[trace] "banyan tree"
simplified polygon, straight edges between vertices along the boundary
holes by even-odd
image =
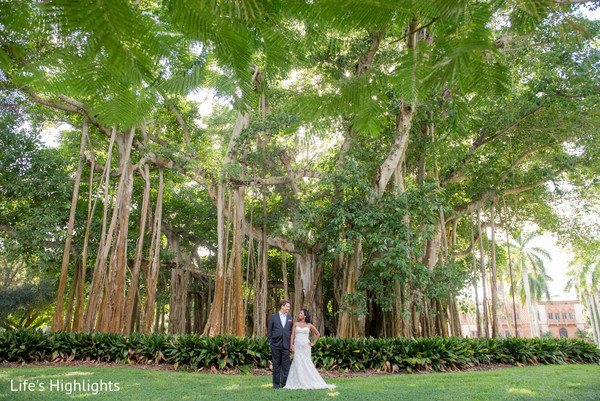
[[[265,335],[267,318],[280,298],[290,299],[293,311],[309,308],[319,331],[340,337],[461,336],[458,298],[478,280],[482,283],[485,304],[479,327],[486,335],[497,336],[497,228],[508,226],[508,215],[518,224],[529,203],[542,202],[549,192],[548,182],[562,179],[580,183],[597,165],[597,76],[581,72],[598,64],[589,33],[598,27],[573,15],[569,2],[439,1],[230,1],[206,2],[46,2],[8,1],[0,4],[2,90],[25,104],[33,117],[62,119],[70,125],[73,189],[69,215],[61,228],[63,251],[52,330],[126,333],[168,330],[173,333]],[[212,111],[199,113],[197,98],[213,97]],[[557,66],[553,60],[572,55]]]

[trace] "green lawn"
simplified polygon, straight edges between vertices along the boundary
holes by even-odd
[[[76,367],[34,367],[0,368],[0,400],[58,400],[71,399],[94,400],[228,400],[360,400],[579,400],[600,400],[600,365],[554,365],[503,369],[478,372],[391,375],[351,378],[328,378],[326,382],[338,385],[336,390],[296,391],[271,389],[271,376],[216,375],[182,372],[145,370],[130,368]],[[50,384],[62,383],[64,387],[74,382],[85,385],[90,390],[74,392],[69,396],[67,387],[50,389]],[[93,386],[99,386],[101,382],[112,383],[113,392],[103,391],[93,394]],[[20,384],[24,388],[27,383],[33,383],[34,391],[12,391],[11,385],[15,388]]]

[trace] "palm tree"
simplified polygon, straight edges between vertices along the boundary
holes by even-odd
[[[569,263],[569,268],[567,275],[569,278],[565,287],[565,291],[575,290],[578,296],[581,297],[589,293],[597,292],[600,288],[600,256],[595,252],[587,255],[577,257]]]
[[[532,336],[537,337],[540,333],[536,310],[537,301],[541,300],[542,295],[546,295],[548,299],[550,298],[548,282],[553,280],[546,272],[544,261],[551,261],[552,257],[547,250],[531,245],[541,235],[537,232],[523,233],[514,233],[508,245],[515,259],[515,265],[521,267],[515,271],[516,279],[513,289],[511,285],[510,290],[518,294],[522,305],[525,304],[529,313]]]
[[[578,296],[587,308],[591,323],[594,340],[595,344],[600,344],[600,256],[596,250],[583,256],[576,257],[569,265],[569,271],[566,273],[569,278],[565,287],[565,291],[575,290]]]

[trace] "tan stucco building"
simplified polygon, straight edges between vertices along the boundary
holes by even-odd
[[[537,313],[536,317],[542,334],[550,332],[555,337],[576,338],[577,330],[587,330],[583,310],[583,306],[578,300],[552,300],[539,302],[536,307]],[[515,336],[514,323],[515,314],[511,305],[501,306],[499,313],[499,330],[502,337]],[[526,307],[516,304],[517,333],[519,337],[531,338],[531,327]],[[468,337],[477,337],[477,328],[474,313],[467,314],[461,313],[461,321],[463,336]],[[482,306],[480,302],[479,308],[482,312]]]

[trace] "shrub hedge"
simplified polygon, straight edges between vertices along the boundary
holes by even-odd
[[[126,336],[103,333],[70,333],[54,332],[46,333],[41,330],[23,329],[0,332],[0,362],[67,361],[74,360],[147,364],[158,363],[172,364],[177,368],[197,370],[212,367],[223,370],[237,368],[246,373],[252,368],[268,368],[270,361],[270,348],[266,338],[244,338],[229,336],[220,336],[212,338],[196,335],[131,334]],[[595,344],[576,339],[537,338],[479,339],[438,337],[413,339],[342,339],[326,337],[319,340],[311,353],[316,366],[328,370],[355,370],[377,369],[383,371],[442,371],[501,363],[514,365],[531,364],[600,363],[600,350]]]

